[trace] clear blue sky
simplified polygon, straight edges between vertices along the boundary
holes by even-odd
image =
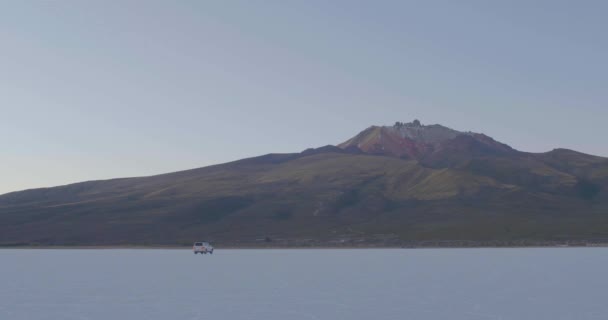
[[[483,132],[522,151],[543,152],[559,146],[608,157],[608,35],[608,1],[218,1],[61,1],[0,1],[0,193],[94,179],[155,174],[203,166],[273,152],[291,152],[344,141],[368,126],[420,119],[424,123],[439,123],[456,129]]]

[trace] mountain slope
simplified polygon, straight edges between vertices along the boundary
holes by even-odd
[[[478,243],[501,243],[569,240],[599,241],[608,237],[608,159],[560,149],[540,154],[519,152],[484,135],[460,132],[437,125],[427,126],[415,122],[391,127],[371,127],[339,146],[328,146],[292,154],[273,154],[202,168],[155,176],[84,182],[65,186],[15,192],[0,196],[0,244],[99,245],[134,244],[187,244],[202,238],[221,244],[246,245],[271,242],[280,245],[401,245],[415,241],[474,241]]]

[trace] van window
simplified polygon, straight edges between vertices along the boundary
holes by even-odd
[[[201,246],[204,244],[200,242],[198,242],[193,245],[197,246]]]

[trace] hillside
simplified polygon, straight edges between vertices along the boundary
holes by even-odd
[[[456,131],[439,125],[425,126],[417,121],[386,127],[370,127],[344,143],[291,154],[273,154],[202,168],[154,176],[85,182],[64,186],[15,192],[0,196],[0,245],[38,244],[49,245],[119,245],[123,244],[162,245],[187,244],[199,239],[211,240],[220,245],[401,245],[415,242],[466,241],[477,243],[531,243],[549,241],[608,241],[608,159],[562,149],[537,154],[521,152],[482,134]]]

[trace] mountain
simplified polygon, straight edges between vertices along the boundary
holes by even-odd
[[[154,176],[83,182],[64,186],[14,192],[0,196],[0,245],[186,245],[201,239],[213,241],[219,245],[332,245],[370,245],[397,246],[415,244],[468,245],[539,244],[562,242],[581,243],[608,242],[608,159],[563,149],[542,153],[521,152],[482,134],[458,131],[439,125],[425,125],[415,121],[387,126],[372,126],[343,143],[290,154],[271,154],[208,167]]]

